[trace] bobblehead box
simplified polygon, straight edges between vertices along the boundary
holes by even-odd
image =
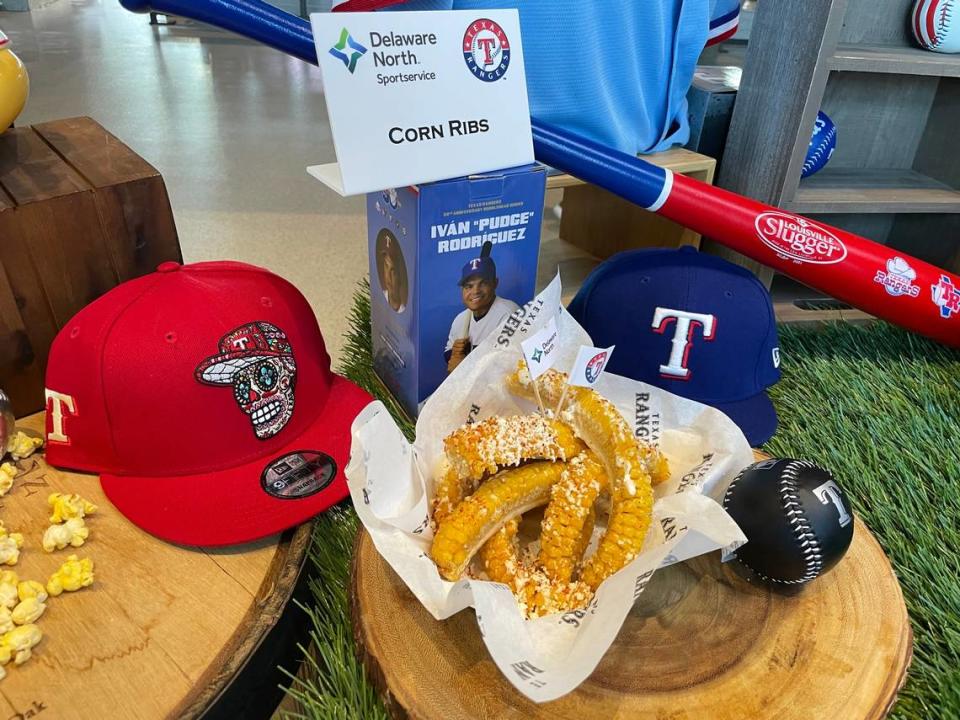
[[[502,320],[534,297],[546,176],[545,167],[535,164],[366,195],[370,268],[372,343],[374,366],[379,377],[411,417],[416,417],[422,404],[468,353],[496,330]]]

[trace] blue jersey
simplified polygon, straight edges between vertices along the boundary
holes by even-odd
[[[632,154],[660,151],[689,140],[686,96],[698,59],[704,47],[734,35],[738,24],[739,0],[413,0],[341,0],[335,10],[367,9],[388,4],[399,10],[492,9],[513,6],[519,8],[531,114],[537,118],[573,131],[603,144]]]

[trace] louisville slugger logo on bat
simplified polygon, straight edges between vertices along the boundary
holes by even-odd
[[[847,257],[847,250],[842,241],[827,229],[805,218],[780,212],[763,212],[756,217],[755,225],[759,239],[779,255],[796,261],[817,264],[832,264],[842,262]]]

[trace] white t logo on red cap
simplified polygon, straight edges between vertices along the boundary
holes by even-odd
[[[697,326],[701,326],[704,340],[711,341],[715,338],[716,319],[713,315],[656,307],[652,327],[656,333],[664,334],[670,323],[675,320],[676,326],[672,341],[672,347],[668,363],[659,367],[661,376],[675,379],[688,380],[691,373],[686,363],[692,346],[694,332]]]
[[[64,408],[68,411],[70,415],[76,415],[76,406],[73,397],[45,388],[45,399],[52,422],[52,429],[47,436],[47,442],[69,443],[69,439],[64,429]]]

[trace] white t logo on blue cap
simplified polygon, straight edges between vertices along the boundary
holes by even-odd
[[[676,326],[673,338],[670,356],[667,365],[660,364],[660,374],[664,377],[685,380],[690,377],[690,369],[686,366],[693,339],[694,331],[698,325],[701,327],[704,340],[711,341],[715,338],[716,320],[714,315],[697,313],[660,307],[656,307],[652,327],[657,332],[663,335],[671,321],[676,321]]]

